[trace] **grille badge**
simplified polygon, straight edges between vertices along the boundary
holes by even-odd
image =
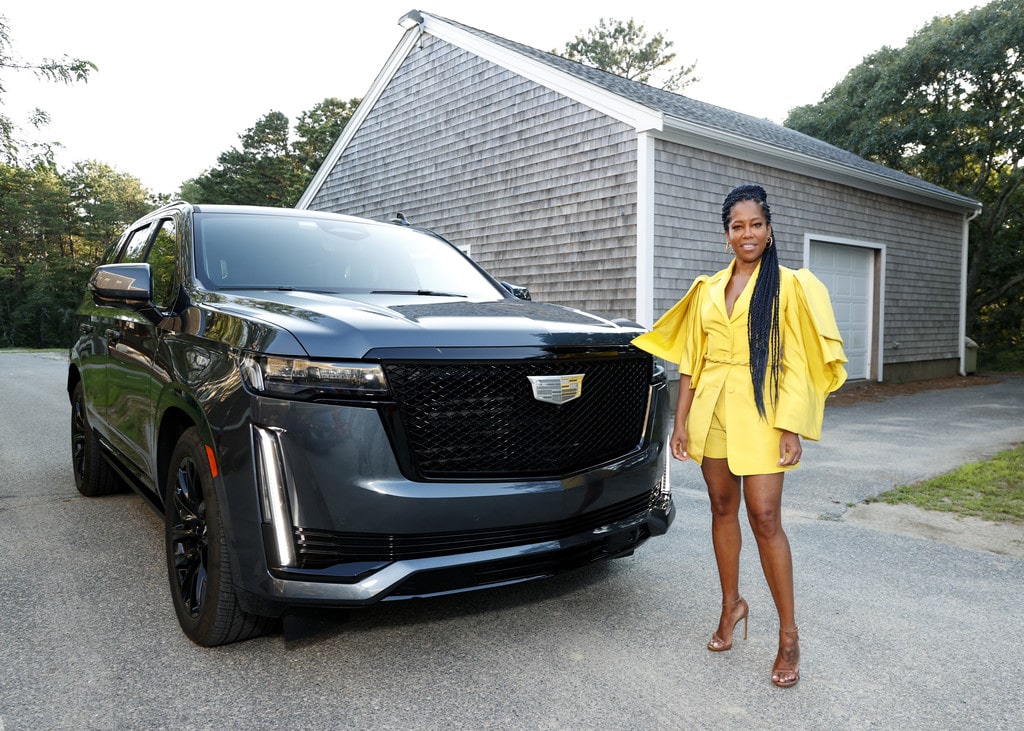
[[[542,376],[527,376],[531,384],[534,398],[539,401],[555,404],[562,404],[580,397],[582,392],[582,382],[585,374],[574,374],[570,375]]]

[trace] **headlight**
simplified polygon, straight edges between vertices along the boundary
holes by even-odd
[[[249,356],[245,357],[241,366],[242,376],[249,389],[261,395],[302,400],[339,399],[372,399],[383,398],[388,395],[388,387],[380,365],[354,362],[328,362],[272,356]]]

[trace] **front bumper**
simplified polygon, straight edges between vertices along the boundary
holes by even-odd
[[[511,584],[549,577],[596,561],[628,556],[650,537],[665,532],[674,520],[675,508],[671,498],[667,496],[643,514],[562,540],[522,545],[501,549],[392,562],[351,583],[326,582],[322,576],[313,577],[299,570],[273,569],[259,594],[290,606],[309,605],[357,606],[389,600],[419,598]]]
[[[650,538],[667,532],[675,513],[665,470],[665,389],[654,388],[643,446],[619,461],[561,479],[507,481],[412,482],[402,473],[381,420],[375,409],[254,399],[251,415],[220,435],[223,469],[220,478],[228,511],[226,526],[235,567],[236,590],[246,611],[272,616],[294,606],[355,606],[499,586],[552,576],[591,562],[628,555]],[[310,424],[326,424],[333,437],[310,439]],[[243,457],[253,469],[242,469]]]

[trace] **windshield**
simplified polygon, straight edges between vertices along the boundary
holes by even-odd
[[[503,294],[456,249],[431,235],[395,225],[364,224],[357,221],[234,213],[199,213],[195,214],[196,264],[197,278],[208,288],[217,290],[284,289],[337,293],[400,293],[459,296],[479,300],[502,300]]]

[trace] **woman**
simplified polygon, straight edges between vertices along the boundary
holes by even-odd
[[[735,627],[743,620],[745,640],[749,607],[739,592],[740,522],[741,489],[763,568],[780,620],[779,648],[770,679],[780,688],[795,685],[799,679],[799,645],[795,615],[791,551],[781,520],[781,501],[784,473],[798,465],[802,455],[801,437],[816,440],[820,437],[825,397],[846,380],[842,343],[825,286],[807,270],[794,271],[779,265],[767,195],[761,186],[743,185],[728,193],[721,210],[727,245],[735,256],[729,266],[713,276],[698,276],[685,297],[633,343],[658,356],[680,364],[680,384],[670,448],[675,459],[696,461],[701,468],[711,502],[713,543],[722,591],[722,611],[718,627],[706,647],[715,653],[732,649]]]

